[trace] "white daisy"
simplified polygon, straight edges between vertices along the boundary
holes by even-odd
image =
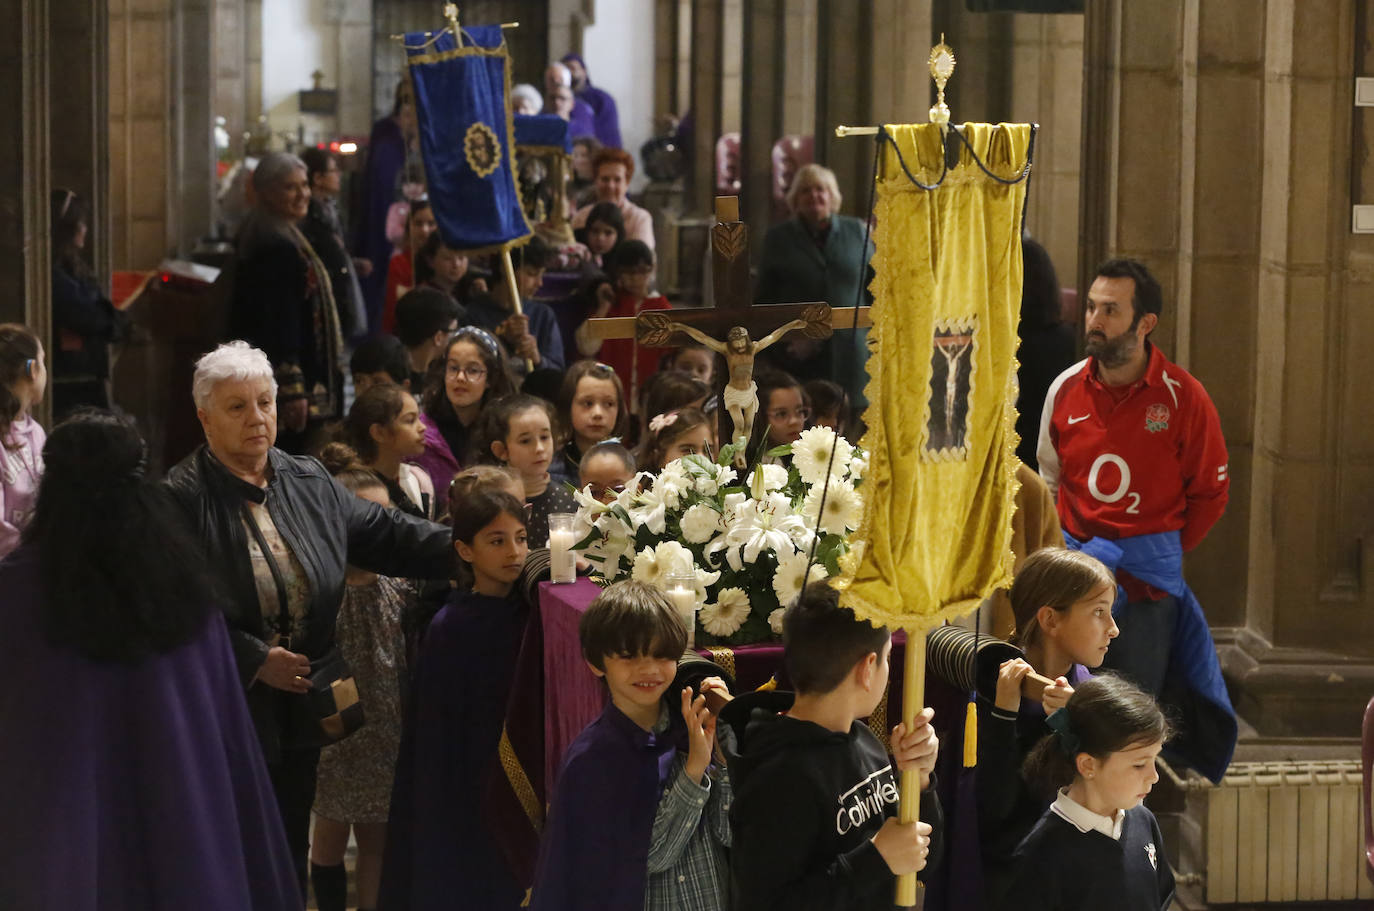
[[[817,581],[827,578],[828,574],[824,566],[819,563],[811,566],[808,576],[808,551],[798,551],[790,554],[779,554],[777,560],[778,566],[773,578],[773,588],[778,598],[779,604],[785,608],[794,602],[800,594],[804,580]]]
[[[719,592],[717,601],[701,608],[698,615],[702,627],[713,636],[726,637],[734,634],[749,616],[750,604],[748,596],[742,588],[726,588]]]
[[[821,532],[842,535],[857,528],[863,516],[863,497],[849,482],[840,482],[832,479],[827,488],[819,485],[812,488],[803,505],[803,512]],[[824,515],[818,515],[823,490],[825,492]]]
[[[689,543],[700,544],[708,541],[723,529],[720,513],[709,505],[699,503],[687,509],[680,519],[680,525],[683,537]]]
[[[823,483],[828,469],[839,476],[843,476],[854,450],[852,445],[828,427],[816,426],[802,432],[799,438],[792,446],[793,464],[797,469],[802,480],[808,484]],[[832,447],[834,452],[833,466],[831,462]]]

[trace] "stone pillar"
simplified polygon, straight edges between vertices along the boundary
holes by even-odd
[[[1010,107],[1002,116],[1011,122],[1038,122],[1034,168],[1027,202],[1026,229],[1048,249],[1062,286],[1074,287],[1077,281],[1080,160],[1083,88],[1083,15],[1064,14],[1046,15],[1016,14],[1011,17],[1012,49],[1010,66],[1005,69],[1010,90]]]
[[[762,238],[771,221],[772,207],[771,191],[772,173],[771,151],[774,143],[783,135],[783,109],[786,90],[784,75],[786,71],[785,0],[754,0],[746,6],[743,25],[744,62],[740,161],[742,170],[741,216],[752,232],[751,254],[756,264],[762,249]]]
[[[51,288],[49,222],[49,61],[46,53],[49,31],[49,0],[19,0],[6,29],[0,31],[0,94],[9,113],[9,128],[0,131],[0,320],[22,322],[34,329],[49,350],[51,333],[50,302]]]
[[[245,0],[214,0],[213,64],[214,82],[214,115],[225,117],[225,128],[229,137],[228,159],[232,161],[242,157],[244,148],[244,133],[251,125],[247,120],[246,88],[247,46]]]
[[[112,264],[114,269],[151,269],[176,246],[178,213],[171,187],[176,164],[172,119],[175,24],[171,0],[111,0],[109,7],[109,121]]]
[[[874,140],[870,137],[837,138],[833,132],[836,125],[869,126],[886,122],[899,123],[925,122],[931,93],[927,67],[928,50],[932,45],[932,0],[865,0],[854,4],[829,0],[817,0],[817,75],[815,133],[816,160],[835,171],[844,200],[843,213],[866,218],[872,179]]]
[[[687,211],[703,215],[713,213],[714,202],[715,143],[721,132],[721,94],[723,55],[724,0],[692,0],[691,31],[691,53],[692,65],[690,83],[692,126],[691,168],[688,175],[685,207]]]
[[[51,104],[49,112],[51,186],[72,189],[85,201],[90,213],[87,252],[98,279],[108,287],[110,267],[110,225],[108,201],[108,83],[107,3],[84,0],[49,0],[50,27],[48,49]]]
[[[681,114],[678,103],[679,95],[678,65],[679,21],[679,0],[655,0],[655,36],[654,111],[656,117]]]
[[[784,109],[783,120],[784,134],[813,136],[815,114],[817,29],[816,0],[783,0],[784,30],[784,64],[783,73]]]
[[[870,54],[874,31],[874,0],[817,0],[817,25],[815,133],[815,160],[835,172],[847,213],[858,214],[866,204],[872,175],[873,145],[871,140],[835,137],[836,125],[873,125],[873,85],[880,72],[871,65]]]
[[[181,0],[176,4],[174,53],[172,138],[175,152],[176,182],[173,244],[178,255],[187,256],[200,239],[211,234],[216,192],[216,159],[213,135],[216,93],[214,83],[213,0]]]

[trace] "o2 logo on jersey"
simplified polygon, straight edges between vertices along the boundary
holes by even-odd
[[[1107,504],[1114,504],[1125,498],[1131,500],[1124,510],[1128,514],[1138,514],[1141,497],[1139,493],[1130,490],[1132,477],[1129,465],[1121,456],[1111,453],[1102,453],[1091,465],[1088,477],[1088,488],[1093,497],[1100,502]],[[1116,488],[1107,492],[1100,485],[1102,470],[1107,465],[1114,466],[1120,474]]]

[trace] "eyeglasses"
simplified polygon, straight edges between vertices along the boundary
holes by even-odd
[[[446,375],[450,377],[457,377],[461,375],[470,381],[474,382],[482,379],[487,375],[487,371],[485,367],[474,365],[469,365],[465,367],[457,364],[450,363],[446,365]]]
[[[626,490],[626,484],[605,485],[591,484],[588,488],[593,499],[600,501],[609,493],[614,499]]]
[[[806,422],[811,416],[813,410],[809,407],[804,406],[794,409],[775,409],[766,413],[770,421],[781,422],[791,419],[799,419]]]

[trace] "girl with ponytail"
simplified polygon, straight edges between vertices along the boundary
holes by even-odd
[[[1001,906],[1019,911],[1084,911],[1107,908],[1117,911],[1162,911],[1172,903],[1175,885],[1156,818],[1142,802],[1158,779],[1155,762],[1171,732],[1170,725],[1152,697],[1121,678],[1104,674],[1078,685],[1065,707],[1049,716],[1050,733],[1034,747],[1023,768],[1028,781],[1057,796],[1015,853],[1011,886]]]

